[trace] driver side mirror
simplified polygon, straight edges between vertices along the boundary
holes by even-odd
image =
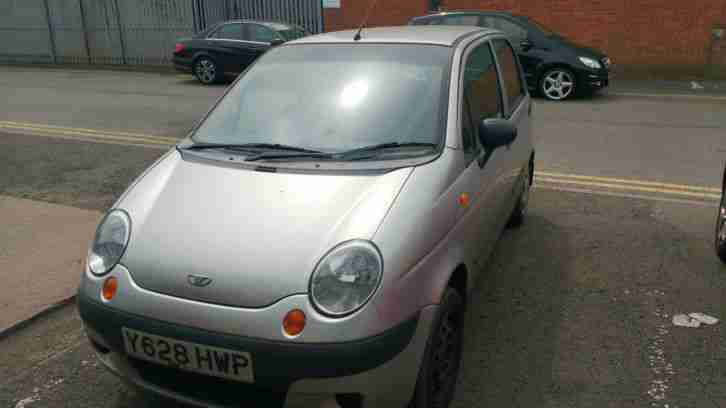
[[[279,38],[274,38],[270,43],[270,45],[274,47],[282,44],[285,42],[283,39]]]
[[[517,127],[512,123],[505,119],[493,118],[491,119],[484,119],[479,126],[479,136],[481,144],[488,151],[492,151],[498,148],[511,145],[517,137]]]
[[[525,39],[520,42],[520,47],[522,51],[526,52],[530,50],[534,47],[534,45],[530,40],[526,39]]]

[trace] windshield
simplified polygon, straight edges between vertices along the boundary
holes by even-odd
[[[514,16],[534,26],[546,36],[555,36],[562,37],[560,34],[551,29],[540,22],[530,17],[526,16]]]
[[[448,47],[421,45],[385,45],[377,44],[337,45],[307,44],[281,47],[270,50],[239,80],[191,137],[197,143],[243,144],[252,143],[270,143],[299,147],[322,152],[334,153],[384,143],[439,143],[443,133],[444,94],[452,50]]]

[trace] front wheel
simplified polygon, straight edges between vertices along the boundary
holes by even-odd
[[[720,203],[716,221],[715,238],[715,247],[717,254],[722,261],[726,264],[726,191],[722,192],[722,197]]]
[[[510,228],[516,228],[523,225],[526,217],[527,210],[529,205],[530,193],[532,181],[533,169],[533,164],[531,160],[521,175],[518,198],[514,209],[510,216],[507,225]]]
[[[221,77],[221,73],[215,61],[210,58],[206,57],[201,57],[195,62],[194,67],[194,74],[197,79],[203,84],[208,85],[218,82]]]
[[[431,332],[417,382],[414,397],[408,408],[445,408],[449,406],[454,396],[458,376],[463,345],[464,301],[462,296],[456,289],[449,287],[444,293],[437,318]]]
[[[575,93],[576,87],[577,85],[575,76],[573,72],[565,68],[558,67],[549,70],[545,72],[540,81],[539,88],[541,94],[546,98],[553,101],[562,101],[571,98]]]

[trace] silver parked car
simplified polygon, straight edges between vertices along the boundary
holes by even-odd
[[[717,214],[715,236],[715,245],[716,253],[723,262],[726,263],[726,164],[724,167],[724,172],[722,178],[722,190],[721,199]]]
[[[89,253],[78,294],[78,306],[86,332],[104,365],[134,386],[194,405],[280,407],[338,405],[342,407],[446,407],[452,399],[459,368],[466,296],[506,225],[519,225],[524,218],[533,176],[534,149],[531,128],[531,103],[518,58],[503,33],[479,27],[409,27],[365,29],[358,40],[352,30],[308,37],[273,48],[242,74],[185,140],[164,155],[131,185],[100,223]]]

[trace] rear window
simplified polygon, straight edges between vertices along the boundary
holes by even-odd
[[[444,25],[467,26],[480,26],[479,15],[451,15],[449,16],[440,16],[416,19],[412,21],[412,25]]]
[[[411,19],[410,25],[437,25],[440,23],[439,19],[435,18],[417,18],[412,20]]]
[[[446,25],[469,26],[479,26],[479,16],[475,15],[454,15],[452,16],[446,16],[441,19],[441,25]]]
[[[298,39],[306,36],[307,34],[302,29],[296,28],[291,28],[293,29],[279,30],[278,32],[285,40],[290,41]]]

